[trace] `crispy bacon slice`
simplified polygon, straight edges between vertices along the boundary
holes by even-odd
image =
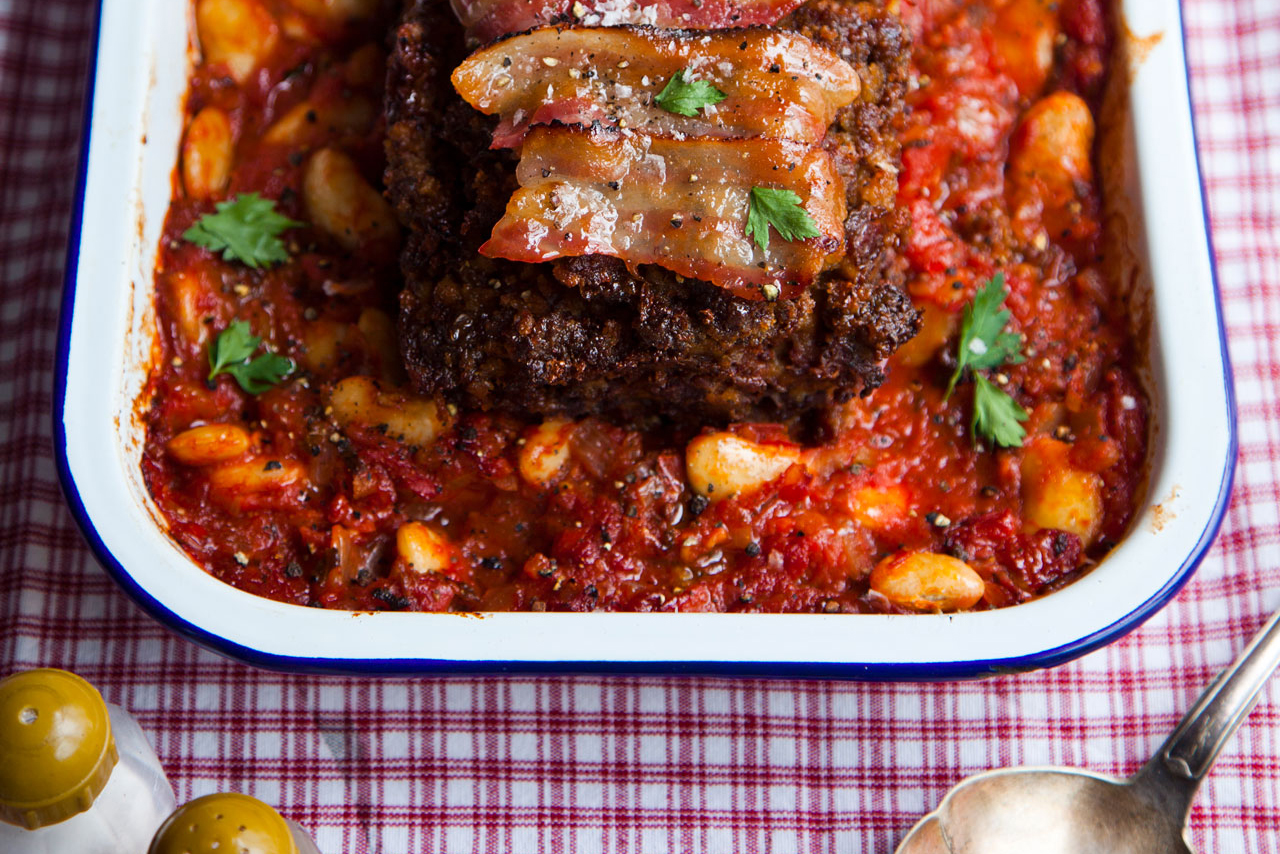
[[[653,263],[682,275],[709,281],[747,299],[791,298],[800,293],[844,253],[844,190],[830,155],[821,148],[780,140],[671,140],[624,132],[554,126],[534,128],[526,139],[517,173],[520,186],[480,252],[488,256],[532,263],[570,256],[605,255],[621,258],[632,268]],[[797,194],[821,236],[789,242],[772,230],[766,252],[744,233],[752,186],[786,189]]]
[[[603,28],[545,27],[500,41],[474,53],[455,70],[451,78],[459,94],[479,111],[502,117],[493,139],[493,148],[517,147],[531,126],[555,123],[622,127],[674,139],[690,137],[736,138],[757,136],[816,144],[823,139],[836,111],[858,98],[861,82],[852,68],[836,55],[794,32],[769,30],[667,31],[627,26]],[[706,81],[728,97],[687,117],[664,109],[654,101],[673,76],[682,72],[684,82]]]
[[[451,0],[452,8],[473,39],[486,43],[502,36],[557,22],[575,21],[587,26],[645,25],[667,28],[713,29],[755,26],[771,26],[801,4],[802,0]]]

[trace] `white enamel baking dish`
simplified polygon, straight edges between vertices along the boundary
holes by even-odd
[[[629,614],[492,614],[479,617],[396,612],[356,613],[316,610],[262,599],[225,585],[202,571],[168,538],[138,472],[143,432],[134,409],[153,350],[152,270],[179,145],[185,82],[192,57],[188,4],[171,0],[103,0],[80,180],[80,206],[72,229],[60,331],[55,426],[62,480],[71,508],[108,573],[156,619],[209,648],[260,666],[287,670],[419,674],[456,671],[628,671],[926,679],[967,677],[1055,665],[1122,636],[1160,608],[1189,577],[1216,533],[1229,492],[1235,456],[1234,410],[1190,114],[1180,15],[1177,0],[1130,0],[1122,5],[1129,29],[1142,36],[1163,34],[1131,75],[1129,119],[1116,123],[1119,140],[1102,156],[1104,170],[1117,172],[1109,193],[1127,209],[1125,238],[1151,294],[1149,379],[1155,427],[1147,499],[1125,541],[1087,577],[1038,601],[994,612],[913,616]]]

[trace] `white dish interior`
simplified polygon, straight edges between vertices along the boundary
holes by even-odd
[[[1217,529],[1235,460],[1232,403],[1194,149],[1177,0],[1123,3],[1129,29],[1141,35],[1163,34],[1131,76],[1131,131],[1136,163],[1126,163],[1127,195],[1139,227],[1131,246],[1154,285],[1150,355],[1154,431],[1149,487],[1130,534],[1098,568],[1067,588],[1031,603],[993,612],[914,616],[505,613],[473,616],[388,612],[356,614],[286,605],[241,592],[207,575],[167,537],[138,470],[144,435],[134,410],[153,351],[152,265],[171,190],[190,55],[188,3],[104,0],[78,254],[71,258],[60,358],[66,389],[58,426],[65,436],[63,475],[70,502],[103,562],[131,594],[168,625],[224,652],[266,666],[296,669],[423,672],[441,668],[623,669],[787,673],[913,678],[961,676],[1055,664],[1121,635],[1158,609],[1186,579]]]

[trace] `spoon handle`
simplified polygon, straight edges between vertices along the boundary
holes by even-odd
[[[1263,627],[1229,667],[1223,670],[1135,778],[1135,783],[1157,795],[1170,807],[1180,807],[1183,817],[1201,781],[1207,774],[1222,748],[1252,709],[1262,689],[1280,662],[1280,613],[1276,613]]]

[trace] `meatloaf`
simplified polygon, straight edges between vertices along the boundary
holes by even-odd
[[[847,188],[846,258],[799,297],[770,302],[743,300],[718,287],[647,265],[631,272],[621,260],[595,255],[530,265],[483,257],[478,253],[515,189],[516,154],[489,148],[495,121],[468,107],[454,92],[448,76],[466,55],[462,28],[441,0],[412,2],[394,35],[387,90],[387,192],[409,234],[401,260],[406,283],[401,299],[400,338],[407,372],[417,392],[442,396],[463,406],[528,414],[599,415],[635,421],[661,417],[687,423],[790,418],[865,394],[883,381],[884,360],[918,330],[918,317],[903,289],[897,247],[906,227],[906,214],[895,206],[899,152],[895,134],[906,84],[907,36],[896,18],[875,4],[842,0],[812,0],[780,22],[839,54],[856,69],[863,86],[859,100],[839,112],[823,144],[831,151]]]

